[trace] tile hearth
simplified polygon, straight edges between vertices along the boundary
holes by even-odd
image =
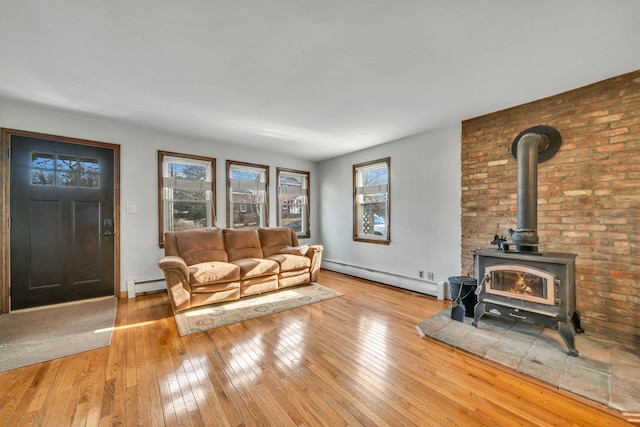
[[[612,339],[599,335],[584,333],[576,336],[576,346],[580,354],[576,357],[568,356],[565,344],[557,331],[520,322],[512,322],[490,316],[483,317],[476,329],[471,324],[473,318],[467,317],[464,323],[450,319],[450,307],[416,326],[421,335],[438,340],[533,377],[559,388],[584,397],[625,414],[640,413],[640,344]]]

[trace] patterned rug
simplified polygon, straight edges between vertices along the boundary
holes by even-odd
[[[481,318],[477,328],[471,325],[472,318],[466,317],[464,323],[450,319],[451,308],[449,308],[422,322],[416,328],[423,337],[435,339],[533,377],[559,388],[584,397],[621,412],[628,417],[640,416],[640,344],[613,339],[587,332],[576,335],[576,347],[579,352],[579,357],[568,356],[566,345],[557,331],[524,323],[509,321],[486,315]]]
[[[259,295],[247,297],[237,300],[201,307],[197,307],[174,315],[180,336],[182,336],[252,319],[337,297],[343,294],[316,283],[311,284],[287,288]]]

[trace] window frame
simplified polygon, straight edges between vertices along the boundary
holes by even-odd
[[[390,196],[390,191],[391,187],[390,178],[391,173],[390,168],[390,157],[383,158],[353,165],[353,241],[371,243],[376,244],[389,245],[391,241],[390,226],[391,209]],[[359,217],[360,218],[359,188],[365,188],[358,185],[358,181],[359,175],[362,170],[375,169],[376,164],[387,168],[386,191],[386,197],[385,208],[386,212],[385,223],[385,235],[379,237],[371,235],[364,235],[359,233],[360,227]]]
[[[260,217],[260,222],[255,226],[238,227],[237,229],[267,227],[269,226],[269,165],[264,165],[230,160],[226,160],[226,200],[227,228],[235,229],[232,216],[232,206],[233,202],[231,182],[231,171],[234,166],[247,169],[254,169],[263,173],[265,178],[264,185],[264,200],[262,204],[261,203],[264,215]]]
[[[204,156],[195,155],[180,153],[158,150],[158,244],[160,248],[164,248],[164,236],[165,214],[164,207],[165,203],[164,196],[164,162],[167,157],[180,159],[184,159],[188,161],[196,161],[208,164],[211,169],[211,179],[210,183],[211,199],[211,224],[207,223],[207,227],[215,227],[217,222],[216,201],[216,159]]]
[[[281,175],[285,175],[303,177],[306,179],[306,190],[305,194],[306,200],[305,208],[302,214],[302,219],[301,221],[304,226],[300,233],[296,232],[296,235],[301,238],[311,238],[310,229],[310,172],[292,169],[276,167],[277,196],[277,225],[281,226],[282,220],[281,218],[283,207],[280,196],[281,187],[280,182]]]

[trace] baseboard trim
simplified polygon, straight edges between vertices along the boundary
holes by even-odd
[[[331,260],[322,259],[322,268],[332,271],[353,276],[364,279],[420,293],[436,297],[438,299],[446,299],[445,282],[437,282],[415,279],[393,273],[385,272]]]

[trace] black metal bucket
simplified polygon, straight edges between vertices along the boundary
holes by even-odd
[[[451,319],[463,322],[465,317],[473,317],[474,313],[474,308],[477,302],[477,297],[475,293],[477,286],[477,279],[469,276],[454,276],[449,278],[449,284],[450,294],[453,301],[451,313]]]

